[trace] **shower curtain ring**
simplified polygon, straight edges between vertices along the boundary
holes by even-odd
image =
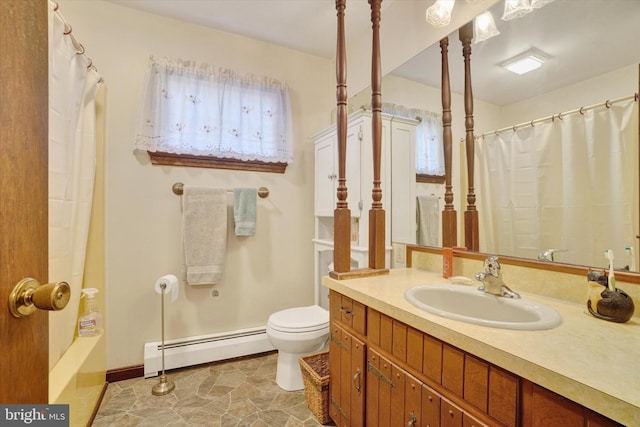
[[[530,123],[531,127],[534,127],[534,124],[532,119]]]
[[[558,119],[563,120],[562,117],[562,112],[558,113]]]
[[[584,115],[584,108],[582,105],[579,110],[580,114],[583,115]]]
[[[611,106],[611,104],[610,100],[606,100],[605,102],[605,106],[608,110]]]
[[[64,25],[64,29],[63,33],[64,35],[68,35],[72,33],[72,26],[70,24],[66,23]],[[68,26],[68,31],[67,29]]]
[[[85,53],[85,49],[83,45],[79,43],[79,46],[80,50],[77,50],[76,53],[77,55],[81,55]]]
[[[53,5],[53,10],[54,12],[58,10],[59,6],[60,5],[56,2],[58,1],[52,0],[52,2],[54,6]]]

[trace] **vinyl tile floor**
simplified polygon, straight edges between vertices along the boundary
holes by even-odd
[[[308,408],[304,391],[287,392],[277,386],[275,380],[277,353],[270,353],[248,358],[237,359],[166,372],[167,376],[175,385],[175,390],[163,396],[154,396],[151,391],[153,386],[159,382],[159,378],[139,378],[110,383],[92,425],[96,427],[115,426],[211,426],[276,427],[317,426],[321,425]]]

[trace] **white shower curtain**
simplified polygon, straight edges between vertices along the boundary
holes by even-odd
[[[477,202],[480,219],[480,248],[482,252],[534,258],[545,249],[561,249],[566,251],[555,255],[556,261],[603,267],[609,264],[604,256],[605,249],[612,249],[616,257],[616,268],[631,263],[623,249],[636,246],[638,163],[638,104],[632,99],[605,107],[589,110],[520,129],[493,134],[478,139],[475,153]]]
[[[49,364],[50,370],[70,345],[74,338],[84,271],[84,265],[94,185],[96,145],[95,124],[96,119],[95,96],[101,78],[95,70],[88,68],[88,59],[78,51],[71,38],[64,34],[65,22],[59,12],[54,12],[54,4],[49,1],[49,278],[49,282],[67,281],[71,288],[71,298],[65,310],[49,313]]]

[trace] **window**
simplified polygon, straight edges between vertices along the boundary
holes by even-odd
[[[390,114],[402,117],[420,119],[420,123],[416,129],[416,181],[421,182],[444,183],[444,174],[445,176],[443,145],[443,131],[441,117],[439,114],[417,109],[412,109],[388,103],[384,103],[382,109],[384,113]]]
[[[290,99],[288,88],[277,80],[266,77],[250,76],[239,76],[230,70],[214,70],[210,65],[163,58],[151,58],[134,143],[135,148],[148,151],[153,163],[174,165],[274,171],[283,172],[285,167],[293,161],[292,133]]]

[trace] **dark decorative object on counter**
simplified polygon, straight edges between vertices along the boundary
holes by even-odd
[[[618,323],[623,323],[629,320],[633,316],[634,310],[634,303],[632,298],[625,292],[621,289],[609,286],[609,280],[606,272],[602,270],[590,270],[588,273],[589,289],[589,296],[587,302],[587,307],[590,314],[597,318]],[[600,287],[603,286],[604,290]]]

